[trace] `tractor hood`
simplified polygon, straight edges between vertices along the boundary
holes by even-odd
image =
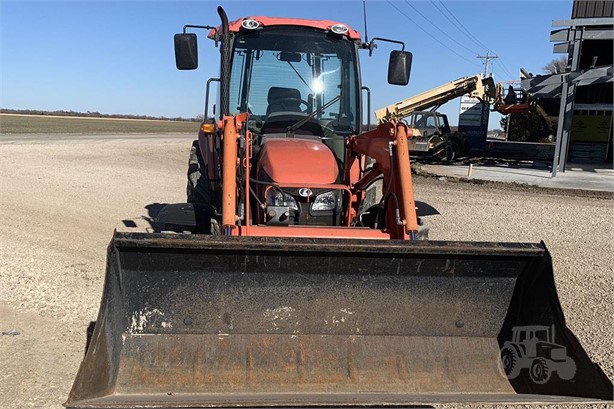
[[[281,139],[270,139],[265,142],[261,152],[260,165],[265,172],[274,182],[284,184],[308,185],[323,184],[331,184],[336,182],[339,170],[335,157],[331,150],[321,142],[307,139],[294,139],[285,138]]]

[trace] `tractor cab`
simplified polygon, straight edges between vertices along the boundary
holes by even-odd
[[[209,37],[220,43],[221,62],[220,77],[208,80],[219,82],[219,93],[215,111],[220,117],[211,120],[199,135],[198,145],[203,159],[198,167],[206,170],[208,181],[199,184],[212,187],[200,197],[219,197],[221,176],[218,159],[222,150],[222,121],[232,116],[245,118],[241,126],[246,129],[240,144],[239,156],[240,163],[248,163],[249,173],[238,177],[249,181],[251,186],[240,193],[242,197],[252,196],[251,205],[241,202],[239,206],[251,206],[252,222],[259,225],[321,225],[330,226],[349,225],[350,200],[355,194],[350,188],[358,179],[366,157],[351,152],[349,138],[362,133],[361,86],[358,52],[361,48],[373,51],[375,43],[363,43],[358,32],[341,23],[330,21],[261,17],[248,17],[230,22],[222,15],[222,26],[210,30]],[[183,33],[175,36],[176,61],[178,69],[193,69],[197,67],[197,51],[195,35]],[[388,83],[405,86],[409,80],[411,53],[402,50],[391,52],[388,70]],[[208,111],[209,90],[207,86],[205,117]],[[222,201],[218,198],[203,204]],[[395,40],[377,39],[401,44]],[[191,183],[198,188],[198,182]]]
[[[250,113],[246,124],[253,135],[256,152],[270,139],[289,138],[298,138],[314,140],[326,145],[339,163],[339,175],[345,166],[345,141],[349,136],[360,132],[359,92],[360,84],[357,72],[357,44],[347,37],[299,26],[281,26],[258,30],[243,30],[236,33],[233,43],[230,73],[229,100],[229,114]]]
[[[267,30],[240,32],[235,35],[230,73],[229,114],[249,112],[248,126],[256,135],[262,135],[263,128],[269,132],[281,128],[285,134],[289,126],[291,134],[336,137],[345,137],[358,132],[359,104],[356,47],[352,41],[341,36],[331,36],[326,33],[303,27],[274,27]]]
[[[549,343],[553,342],[551,335],[551,328],[546,326],[525,326],[527,327],[514,328],[513,335],[513,342],[521,343],[531,341],[539,341]]]

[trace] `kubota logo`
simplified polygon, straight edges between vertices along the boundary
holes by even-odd
[[[561,380],[571,380],[576,374],[576,365],[574,360],[568,356],[565,347],[554,343],[554,326],[523,326],[512,328],[512,341],[505,341],[500,353],[502,371],[508,379],[514,379],[519,376],[523,369],[527,369],[531,380],[537,384],[543,384],[549,381],[555,372]]]

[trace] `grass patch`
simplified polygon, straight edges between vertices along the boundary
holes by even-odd
[[[0,134],[28,134],[71,133],[79,134],[130,133],[180,133],[184,132],[197,133],[200,126],[199,122],[151,120],[118,119],[102,118],[56,117],[41,115],[22,115],[0,114]]]

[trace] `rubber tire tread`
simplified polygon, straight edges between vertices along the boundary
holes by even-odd
[[[514,348],[508,346],[503,348],[501,352],[501,361],[502,369],[508,379],[513,379],[520,375],[520,372],[522,368],[520,362],[520,358]],[[509,372],[505,371],[504,365],[503,364],[504,354],[510,355],[509,356],[511,363],[509,370]]]
[[[188,163],[187,180],[186,194],[187,194],[187,203],[196,203],[200,204],[211,205],[213,201],[214,194],[207,176],[206,166],[205,165],[201,153],[198,140],[194,140],[190,152]]]
[[[542,358],[536,358],[532,363],[529,370],[530,377],[533,382],[537,384],[542,384],[546,383],[550,379],[552,372],[548,365],[547,359]],[[542,368],[541,377],[538,378],[535,372],[535,367],[538,366]]]

